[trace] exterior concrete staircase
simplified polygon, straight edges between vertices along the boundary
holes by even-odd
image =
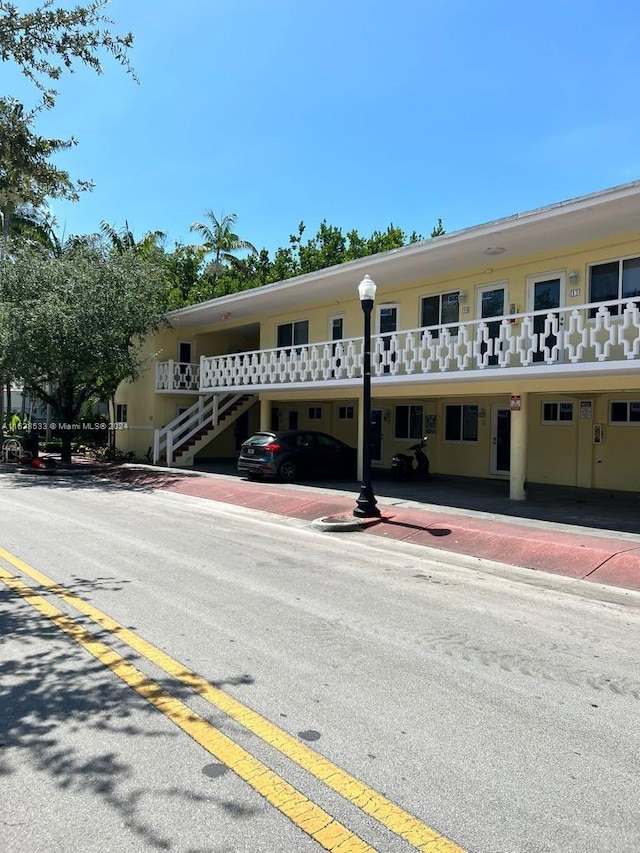
[[[201,396],[197,402],[164,427],[154,431],[154,445],[153,460],[154,464],[181,467],[192,466],[196,454],[254,404],[256,395],[215,393]]]

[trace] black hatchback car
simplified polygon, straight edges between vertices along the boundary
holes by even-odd
[[[337,439],[324,433],[308,430],[286,430],[288,431],[260,432],[253,435],[242,444],[237,464],[238,471],[244,474],[250,479],[277,478],[287,482],[293,482],[302,478],[318,476],[339,476],[347,478],[354,477],[356,472],[356,450]]]

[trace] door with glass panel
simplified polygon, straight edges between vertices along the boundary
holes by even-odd
[[[329,336],[331,341],[338,341],[344,338],[344,315],[335,315],[329,319]],[[337,349],[337,344],[333,343],[332,346],[332,356],[335,360],[335,368],[340,368],[341,364],[340,356],[336,357]],[[336,376],[336,370],[332,369],[331,374],[332,378]]]
[[[378,318],[378,333],[382,338],[384,353],[391,351],[392,334],[396,332],[398,328],[398,320],[399,310],[398,305],[380,305],[378,308],[377,320]],[[382,370],[383,373],[389,373],[391,369],[389,364],[385,364]],[[395,353],[390,353],[388,361],[395,361]]]
[[[533,331],[536,336],[537,343],[533,357],[533,362],[543,362],[547,356],[553,356],[555,361],[561,361],[561,353],[553,354],[552,350],[557,342],[557,335],[553,334],[553,330],[560,327],[563,321],[560,313],[551,314],[553,310],[564,306],[565,298],[565,273],[558,273],[532,277],[528,278],[528,310],[536,312],[545,311],[549,313],[535,315],[533,319]]]
[[[493,342],[491,348],[491,353],[488,358],[488,365],[493,366],[498,365],[497,344],[497,338],[499,337],[501,320],[491,321],[492,317],[503,317],[506,313],[506,283],[499,283],[478,288],[477,293],[478,304],[477,309],[477,315],[480,320],[487,320],[488,331],[487,335],[489,340]],[[480,349],[483,355],[488,351],[489,345],[483,342]]]
[[[493,404],[492,408],[491,441],[491,473],[495,475],[507,475],[510,471],[510,445],[511,423],[511,412],[509,406]]]
[[[440,329],[435,327],[459,322],[459,291],[448,292],[431,296],[423,297],[421,301],[421,328],[430,328],[429,333],[432,338],[439,338]],[[457,335],[457,326],[449,326],[449,333],[453,336]]]

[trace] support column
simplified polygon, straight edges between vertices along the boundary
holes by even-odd
[[[526,501],[527,460],[528,450],[528,394],[524,392],[512,396],[510,436],[510,500]],[[513,404],[519,400],[519,408]]]
[[[260,399],[260,431],[269,431],[271,427],[271,414],[272,400],[269,398],[265,398],[261,396]]]

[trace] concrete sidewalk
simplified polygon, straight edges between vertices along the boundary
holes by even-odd
[[[488,507],[482,510],[428,503],[423,499],[438,494],[437,486],[428,490],[420,484],[422,500],[415,500],[415,492],[406,483],[402,494],[389,485],[375,484],[381,520],[366,525],[360,533],[329,533],[325,535],[370,535],[501,562],[529,569],[640,591],[640,531],[640,520],[636,523],[635,494],[617,507],[584,500],[582,508],[571,505],[570,513],[556,512],[556,521],[534,516],[553,514],[553,507],[536,512],[536,502],[510,503],[509,509],[518,515],[489,511]],[[356,484],[295,485],[247,481],[233,474],[210,473],[132,465],[103,468],[101,475],[141,488],[160,489],[309,521],[352,514],[358,490]],[[563,519],[581,509],[581,525],[567,524]],[[623,530],[606,526],[619,517]],[[499,509],[504,502],[498,497],[492,503]]]

